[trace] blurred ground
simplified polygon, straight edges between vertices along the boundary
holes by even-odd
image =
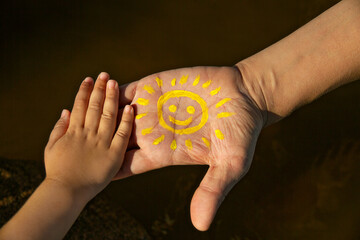
[[[9,1],[1,7],[0,66],[0,157],[42,161],[42,153],[49,134],[63,107],[70,108],[80,82],[88,75],[95,77],[100,71],[108,71],[112,77],[122,83],[130,82],[155,72],[180,67],[202,65],[231,65],[279,40],[307,22],[337,2],[330,0],[288,0],[268,1],[264,0],[190,1],[53,1],[38,0],[34,1]],[[358,190],[360,185],[360,103],[359,99],[360,81],[341,88],[297,111],[288,118],[266,129],[260,136],[253,165],[249,173],[228,196],[221,208],[210,230],[204,233],[198,232],[190,225],[189,204],[193,192],[206,170],[204,166],[185,166],[162,169],[113,183],[105,191],[112,197],[114,206],[119,204],[142,223],[155,239],[227,239],[231,240],[264,239],[360,239],[360,233],[360,194]]]

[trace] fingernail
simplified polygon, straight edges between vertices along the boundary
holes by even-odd
[[[110,80],[107,84],[109,89],[114,89],[115,87],[116,82],[112,80]]]
[[[99,74],[99,78],[104,79],[105,79],[109,76],[108,75],[106,72],[102,72]]]
[[[133,111],[131,106],[130,105],[126,105],[124,111],[127,113],[131,113]]]
[[[88,83],[92,83],[92,79],[90,77],[86,77],[84,81],[84,82]]]
[[[61,113],[61,118],[64,118],[66,115],[66,110],[64,108]]]

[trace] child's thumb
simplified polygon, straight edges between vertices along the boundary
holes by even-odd
[[[61,114],[61,116],[60,118],[55,125],[50,135],[50,137],[48,143],[48,147],[50,147],[54,145],[56,141],[58,141],[66,132],[69,125],[70,119],[70,113],[68,110],[64,109]]]

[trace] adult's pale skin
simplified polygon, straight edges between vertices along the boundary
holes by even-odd
[[[147,116],[136,120],[134,136],[131,147],[137,146],[140,148],[126,152],[124,164],[116,177],[117,179],[171,165],[196,164],[206,164],[210,167],[193,197],[190,210],[193,224],[199,230],[203,231],[208,229],[223,199],[233,186],[242,178],[249,168],[252,160],[258,136],[263,127],[271,124],[285,117],[301,106],[312,101],[323,94],[339,86],[360,78],[360,0],[344,0],[339,3],[287,37],[258,53],[238,63],[233,67],[199,67],[171,70],[151,75],[121,88],[124,94],[120,99],[120,106],[131,102],[136,108],[138,114],[148,112]],[[191,91],[198,91],[209,106],[226,97],[233,99],[222,106],[224,111],[237,113],[233,116],[221,119],[214,117],[219,109],[209,107],[209,120],[202,129],[190,135],[175,134],[154,123],[158,122],[156,103],[158,98],[163,94],[174,89],[171,83],[173,78],[180,79],[188,74],[188,80],[181,88]],[[185,110],[191,103],[191,99],[176,101],[177,110],[181,110],[177,115],[164,108],[164,119],[174,115],[179,121],[188,119],[190,115]],[[221,87],[221,91],[214,97],[210,95],[208,90],[191,84],[198,75],[203,83],[211,78],[214,87]],[[225,139],[219,140],[215,134],[215,129],[221,129]],[[144,90],[144,85],[153,85],[155,91],[151,94]],[[138,98],[147,98],[149,102],[148,106],[139,105]],[[207,148],[201,140],[204,136],[210,140],[211,149]],[[184,143],[189,137],[192,141],[193,149],[187,148]],[[154,146],[154,140],[164,134],[164,141]],[[153,127],[152,132],[144,135],[141,129]],[[157,77],[164,81],[160,88],[155,81]],[[178,147],[174,150],[170,147],[174,139]],[[194,114],[193,121],[201,116]],[[179,81],[176,86],[180,87]]]

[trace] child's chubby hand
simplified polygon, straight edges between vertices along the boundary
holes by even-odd
[[[51,134],[45,150],[45,155],[46,181],[55,185],[67,188],[72,193],[80,195],[88,201],[107,186],[121,167],[132,129],[134,114],[133,108],[128,104],[124,109],[119,127],[115,132],[117,120],[119,95],[118,82],[109,79],[108,73],[101,73],[98,77],[95,85],[90,77],[86,78],[82,83],[76,97],[71,115],[69,111],[64,110],[59,120],[56,124]]]

